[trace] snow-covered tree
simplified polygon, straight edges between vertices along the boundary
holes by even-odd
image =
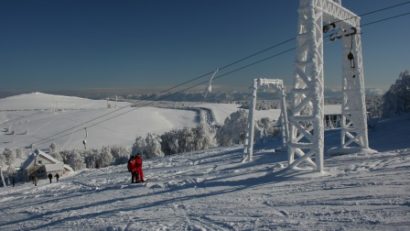
[[[84,165],[84,160],[83,158],[77,150],[73,150],[69,152],[68,151],[66,158],[66,164],[70,165],[74,170],[79,170],[83,168],[85,164]]]
[[[209,147],[213,144],[213,136],[204,126],[200,126],[195,128],[186,128],[179,130],[173,130],[169,132],[164,133],[161,137],[161,145],[162,151],[168,155],[179,153],[195,151],[196,150],[202,150]]]
[[[248,115],[247,111],[243,110],[238,110],[230,115],[229,117],[225,119],[224,125],[218,129],[216,136],[217,142],[218,140],[219,145],[224,146],[229,146],[235,144],[243,144],[245,140],[246,136],[246,132],[248,120]]]
[[[57,152],[57,146],[54,142],[52,143],[51,143],[49,147],[50,153],[54,153]]]
[[[255,142],[262,142],[266,141],[266,139],[276,136],[280,134],[280,129],[281,129],[278,125],[276,121],[272,121],[268,118],[263,118],[260,120],[256,121],[255,132]]]
[[[178,153],[194,151],[195,149],[195,135],[192,129],[188,128],[185,128],[181,130],[177,133],[178,136],[179,148]]]
[[[90,150],[85,150],[83,153],[84,161],[86,165],[86,168],[96,168],[98,156],[99,156],[99,151],[96,149],[92,149]]]
[[[209,148],[215,145],[215,137],[214,133],[211,129],[207,124],[201,124],[195,128],[192,129],[194,134],[195,139],[194,142],[195,150],[204,150]]]
[[[407,70],[399,74],[399,78],[390,88],[383,97],[383,117],[389,117],[400,114],[410,112],[410,72]]]
[[[163,152],[167,155],[175,154],[178,153],[179,149],[179,144],[177,134],[177,130],[172,130],[170,131],[165,133],[161,135],[161,140],[162,140],[161,144],[161,148]]]
[[[97,166],[100,167],[106,167],[111,165],[112,163],[113,157],[112,159],[111,151],[109,147],[103,147],[101,150],[97,159]]]
[[[118,146],[115,146],[111,147],[111,153],[113,157],[115,165],[116,164],[122,164],[127,163],[129,157],[130,151],[126,149],[128,148]]]
[[[135,154],[140,153],[142,154],[143,150],[144,152],[145,146],[145,139],[143,137],[139,136],[138,136],[135,141],[132,147],[132,155],[137,155]]]
[[[161,137],[157,135],[150,133],[148,133],[145,139],[145,144],[144,153],[145,157],[149,158],[156,157],[163,157],[164,155],[164,154],[161,149]]]
[[[5,148],[3,152],[4,160],[4,164],[10,166],[14,164],[16,157],[15,153],[10,149],[9,148]]]
[[[16,158],[20,158],[19,159],[23,158],[23,152],[21,148],[17,148],[15,151],[16,155]]]
[[[68,164],[67,162],[68,158],[69,154],[70,156],[70,151],[66,150],[61,151],[59,152],[59,156],[61,156],[63,163]]]
[[[162,151],[161,146],[161,137],[157,135],[150,133],[149,132],[145,138],[141,137],[137,137],[135,142],[133,145],[132,152],[134,155],[138,153],[142,154],[145,158],[161,157],[165,155]]]

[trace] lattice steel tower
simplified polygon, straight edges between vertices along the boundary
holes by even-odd
[[[367,131],[367,123],[365,103],[365,94],[360,27],[360,17],[343,7],[340,0],[300,0],[297,43],[297,52],[294,85],[292,92],[292,112],[289,119],[290,127],[290,138],[288,148],[288,155],[289,167],[308,165],[313,166],[316,171],[323,171],[324,141],[324,84],[323,35],[327,32],[332,32],[330,39],[335,40],[340,39],[343,43],[343,67],[342,90],[343,94],[341,136],[340,147],[334,150],[341,152],[355,152],[369,149]]]

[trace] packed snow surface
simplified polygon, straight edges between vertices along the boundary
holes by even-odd
[[[270,150],[260,150],[256,153],[254,162],[242,164],[242,149],[233,147],[212,150],[145,161],[146,183],[130,184],[130,177],[125,165],[93,170],[85,170],[51,185],[45,179],[36,187],[29,183],[12,188],[0,190],[0,230],[195,230],[408,230],[410,226],[410,149],[399,150],[374,154],[355,154],[326,158],[326,172],[322,174],[284,169],[286,154]]]

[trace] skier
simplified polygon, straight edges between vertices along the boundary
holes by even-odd
[[[54,176],[50,173],[49,172],[48,177],[51,185],[52,182],[52,178]]]
[[[144,182],[144,177],[142,167],[142,157],[140,153],[137,153],[136,157],[135,158],[135,169],[138,175],[137,180],[137,182]]]
[[[57,182],[59,182],[59,177],[60,177],[58,173],[56,173],[54,177],[55,177]]]
[[[135,167],[135,156],[133,155],[131,155],[128,161],[127,167],[129,172],[131,173],[131,181],[133,184],[135,180],[136,182],[136,178],[135,176],[136,172]]]

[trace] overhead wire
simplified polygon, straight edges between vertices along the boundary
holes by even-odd
[[[349,20],[355,18],[362,17],[370,15],[384,11],[392,9],[403,6],[409,4],[410,4],[410,0],[409,0],[407,1],[406,1],[392,5],[391,5],[381,8],[367,12],[353,16],[343,19],[341,19],[334,21],[331,23],[326,24],[325,26],[328,25],[330,25],[334,23],[337,23]]]

